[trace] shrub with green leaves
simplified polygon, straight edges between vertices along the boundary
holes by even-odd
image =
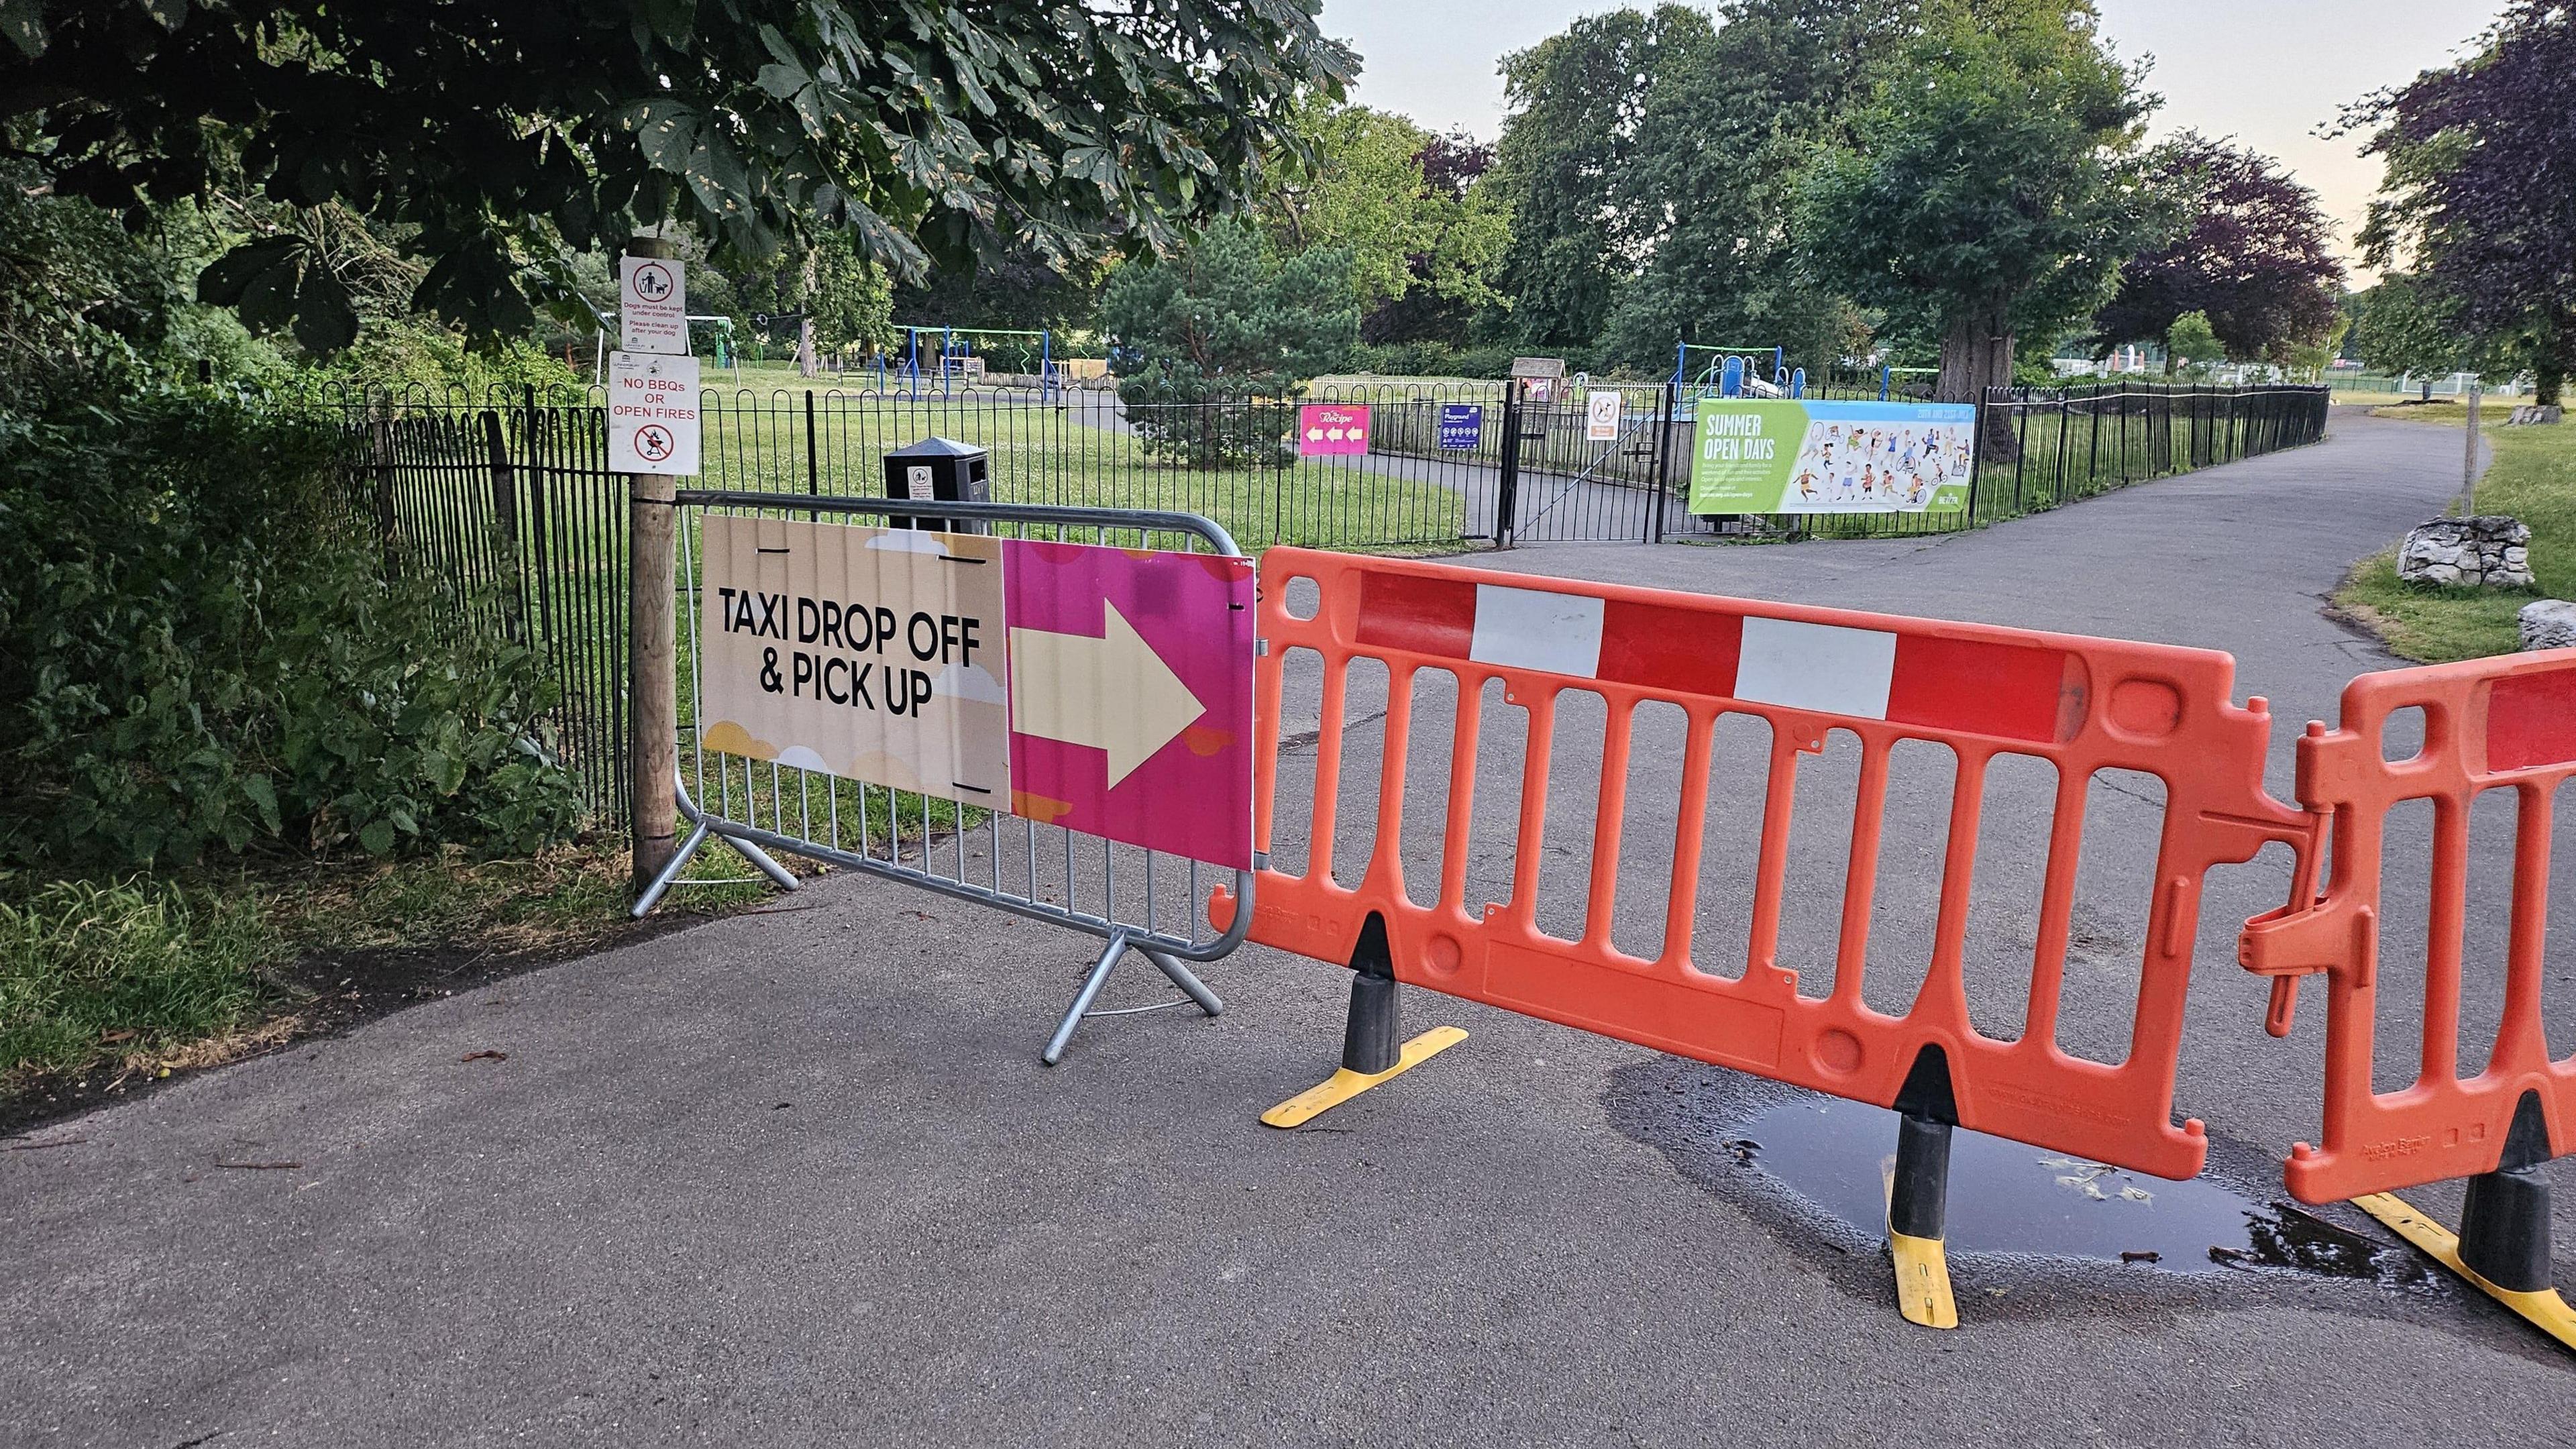
[[[1120,381],[1123,416],[1149,456],[1196,468],[1254,467],[1285,468],[1295,464],[1294,428],[1297,405],[1292,396],[1205,376],[1187,362],[1157,360]]]
[[[1284,466],[1295,457],[1288,441],[1294,411],[1282,403],[1299,385],[1345,361],[1358,333],[1347,248],[1324,246],[1283,259],[1270,253],[1257,229],[1237,219],[1215,224],[1175,257],[1123,267],[1111,275],[1102,300],[1102,320],[1119,346],[1142,364],[1126,370],[1119,387],[1129,422],[1149,453],[1195,467]]]
[[[61,872],[167,867],[260,848],[317,851],[350,841],[378,855],[448,841],[488,851],[523,851],[569,831],[578,810],[573,783],[553,758],[544,719],[553,691],[541,661],[524,649],[483,645],[446,624],[453,603],[385,584],[338,493],[329,425],[321,418],[239,397],[151,387],[93,386],[0,417],[0,764],[12,782],[0,795],[0,860]]]

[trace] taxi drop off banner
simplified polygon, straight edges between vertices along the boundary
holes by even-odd
[[[711,751],[942,797],[1221,865],[1250,866],[1253,565],[1242,559],[712,513],[702,519],[699,742]]]
[[[1966,508],[1976,409],[1964,404],[1702,399],[1697,408],[1688,500],[1694,514],[1754,513],[1931,512]]]

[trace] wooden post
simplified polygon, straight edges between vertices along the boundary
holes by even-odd
[[[2475,487],[2477,472],[2481,403],[2481,382],[2473,377],[2468,384],[2466,394],[2466,439],[2460,507],[2462,518],[2475,516]]]
[[[668,475],[630,474],[629,618],[631,735],[629,745],[632,863],[639,890],[667,865],[675,851],[677,748],[675,601],[676,478]],[[630,255],[668,258],[677,247],[656,237],[631,238]]]

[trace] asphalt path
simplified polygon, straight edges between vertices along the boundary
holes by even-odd
[[[1167,1012],[1088,1023],[1054,1071],[1035,1052],[1085,964],[1082,944],[1045,927],[842,876],[764,910],[470,992],[42,1131],[0,1162],[0,1444],[1976,1443],[2333,1444],[2519,1441],[2563,1420],[2572,1360],[2490,1304],[2435,1275],[2378,1281],[1959,1254],[1963,1329],[1942,1335],[1903,1324],[1869,1232],[1815,1212],[1722,1144],[1782,1093],[1734,1074],[1416,991],[1407,1020],[1467,1026],[1466,1044],[1293,1134],[1260,1128],[1256,1113],[1330,1070],[1347,976],[1337,968],[1254,947],[1208,970],[1227,1014]],[[2285,793],[2294,727],[2386,656],[2319,612],[2346,566],[2437,509],[2457,485],[2457,431],[2337,415],[2329,441],[1947,538],[1786,546],[1564,546],[1473,558],[1488,567],[2226,648],[2276,714],[2272,787]],[[2321,995],[2288,1043],[2261,1033],[2262,986],[2232,964],[2232,921],[2278,901],[2287,864],[2276,856],[2216,878],[2205,906],[2177,1109],[2210,1123],[2213,1179],[2262,1203],[2285,1144],[2314,1131]],[[2063,1037],[2096,1047],[2117,1039],[2139,915],[2119,882],[2153,851],[2155,790],[2113,780],[2091,790],[2082,927]],[[1988,800],[1999,888],[1970,969],[1980,1011],[2004,1014],[2039,790]],[[1899,776],[1881,881],[1892,940],[1928,896],[1938,761]],[[1579,919],[1588,841],[1551,818],[1539,880],[1541,920]],[[1802,791],[1793,872],[1834,858],[1832,749]],[[1831,944],[1822,884],[1793,898],[1781,958],[1797,965]],[[1514,843],[1480,807],[1469,882],[1507,881]],[[1506,710],[1477,768],[1480,806],[1515,780]],[[1713,813],[1711,871],[1742,868],[1740,791]],[[1573,726],[1558,739],[1563,798],[1580,802],[1598,763]],[[1643,724],[1630,793],[1646,812],[1671,771]],[[1720,958],[1742,898],[1712,891],[1695,926]],[[1437,791],[1406,813],[1405,857],[1436,855]],[[1621,864],[1622,922],[1660,874],[1649,850]],[[2496,930],[2498,873],[2481,869],[2471,932]],[[1113,984],[1109,1005],[1158,1000],[1160,980],[1139,970]],[[1353,751],[1378,748],[1364,682],[1350,703]],[[2576,1284],[2576,1221],[2561,1201],[2559,1280]],[[1283,798],[1312,771],[1310,744],[1283,755]]]

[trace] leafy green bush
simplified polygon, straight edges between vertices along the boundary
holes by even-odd
[[[378,855],[445,840],[516,852],[568,831],[576,816],[575,786],[552,758],[543,716],[553,697],[542,663],[522,649],[480,646],[446,624],[452,603],[385,585],[336,490],[331,429],[321,419],[239,398],[148,387],[112,387],[65,394],[31,412],[0,411],[0,764],[12,781],[0,798],[0,860],[67,872],[170,866],[263,846],[321,850],[349,840]]]
[[[531,385],[541,392],[578,385],[578,375],[563,362],[524,340],[509,340],[486,352],[470,348],[460,334],[417,317],[366,322],[358,343],[334,356],[327,365],[312,370],[309,380],[364,391],[453,390],[476,400],[499,394],[512,397]]]
[[[73,1071],[95,1060],[112,1037],[130,1052],[150,1051],[224,1032],[240,1024],[261,998],[259,969],[273,949],[272,933],[256,900],[139,881],[111,884],[67,880],[41,886],[14,903],[8,878],[0,876],[0,1084],[22,1072]]]
[[[1326,246],[1283,258],[1269,251],[1256,228],[1238,218],[1213,225],[1175,257],[1123,266],[1113,273],[1103,293],[1102,318],[1121,350],[1144,364],[1123,374],[1118,391],[1147,453],[1197,467],[1284,466],[1295,458],[1289,442],[1294,410],[1284,395],[1343,361],[1356,337],[1357,307],[1328,308],[1323,299],[1350,299],[1349,250]]]
[[[1296,401],[1227,379],[1210,379],[1186,362],[1156,361],[1122,380],[1119,389],[1126,420],[1149,455],[1196,468],[1292,466],[1297,456],[1294,440]]]

